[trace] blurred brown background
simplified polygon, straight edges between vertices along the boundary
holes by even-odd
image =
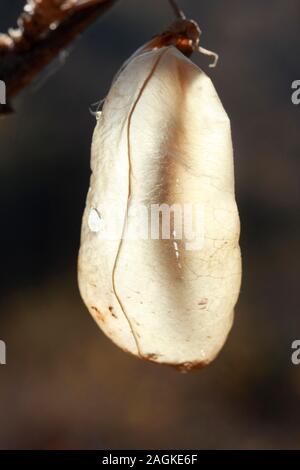
[[[146,40],[164,28],[173,17],[165,0],[123,0],[67,51],[69,55],[64,66],[54,65],[15,102],[16,114],[0,122],[1,279],[0,286],[0,339],[7,342],[7,366],[0,366],[0,447],[45,449],[160,448],[224,449],[231,448],[300,448],[300,368],[291,364],[291,342],[300,338],[299,277],[299,196],[300,106],[291,104],[291,82],[300,78],[300,0],[182,0],[181,4],[188,16],[198,20],[203,31],[202,45],[220,53],[220,62],[216,70],[208,70],[206,58],[198,56],[193,59],[209,73],[231,118],[235,150],[236,188],[242,224],[243,282],[233,330],[225,347],[216,361],[204,370],[185,375],[168,368],[142,362],[118,350],[97,328],[79,297],[76,278],[76,266],[81,220],[89,179],[89,152],[94,119],[89,112],[89,106],[105,96],[114,75],[123,61]],[[0,0],[0,30],[13,25],[24,1]]]

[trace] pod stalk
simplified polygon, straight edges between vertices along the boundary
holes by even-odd
[[[182,10],[180,8],[176,1],[177,0],[169,0],[169,3],[172,8],[174,12],[176,17],[180,19],[186,19],[186,17]]]

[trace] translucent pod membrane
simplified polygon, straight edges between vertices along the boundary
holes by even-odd
[[[131,60],[117,77],[106,99],[93,135],[91,164],[92,174],[82,225],[81,244],[79,256],[79,284],[82,297],[90,312],[104,333],[121,348],[141,358],[187,370],[205,365],[212,361],[221,349],[232,325],[234,308],[240,291],[241,263],[239,244],[239,220],[234,191],[233,152],[229,119],[208,76],[173,46],[142,53]]]

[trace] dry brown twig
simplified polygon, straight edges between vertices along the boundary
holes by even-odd
[[[39,72],[46,66],[85,29],[119,0],[27,0],[22,13],[17,21],[18,29],[9,30],[7,34],[0,34],[0,79],[5,82],[8,103],[15,96],[36,77]],[[11,109],[9,105],[0,107],[0,113],[7,112]]]

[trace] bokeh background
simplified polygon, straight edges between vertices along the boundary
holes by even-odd
[[[1,204],[0,339],[7,342],[7,366],[0,366],[0,447],[8,449],[124,449],[129,448],[256,449],[300,448],[300,368],[291,363],[291,342],[300,338],[299,273],[299,197],[300,107],[291,103],[291,82],[300,78],[300,8],[298,0],[181,0],[187,15],[199,21],[203,32],[203,45],[220,53],[220,63],[215,70],[208,69],[206,57],[193,57],[212,77],[231,120],[235,151],[236,189],[242,223],[243,281],[234,327],[224,348],[217,360],[204,370],[184,375],[166,367],[142,362],[121,352],[99,330],[82,303],[77,289],[76,266],[82,213],[89,181],[90,142],[95,121],[89,110],[90,105],[104,97],[117,70],[133,51],[171,22],[172,14],[166,0],[123,0],[67,50],[65,64],[56,63],[15,101],[16,114],[0,121],[0,200]],[[0,30],[14,25],[24,1],[0,0]]]

